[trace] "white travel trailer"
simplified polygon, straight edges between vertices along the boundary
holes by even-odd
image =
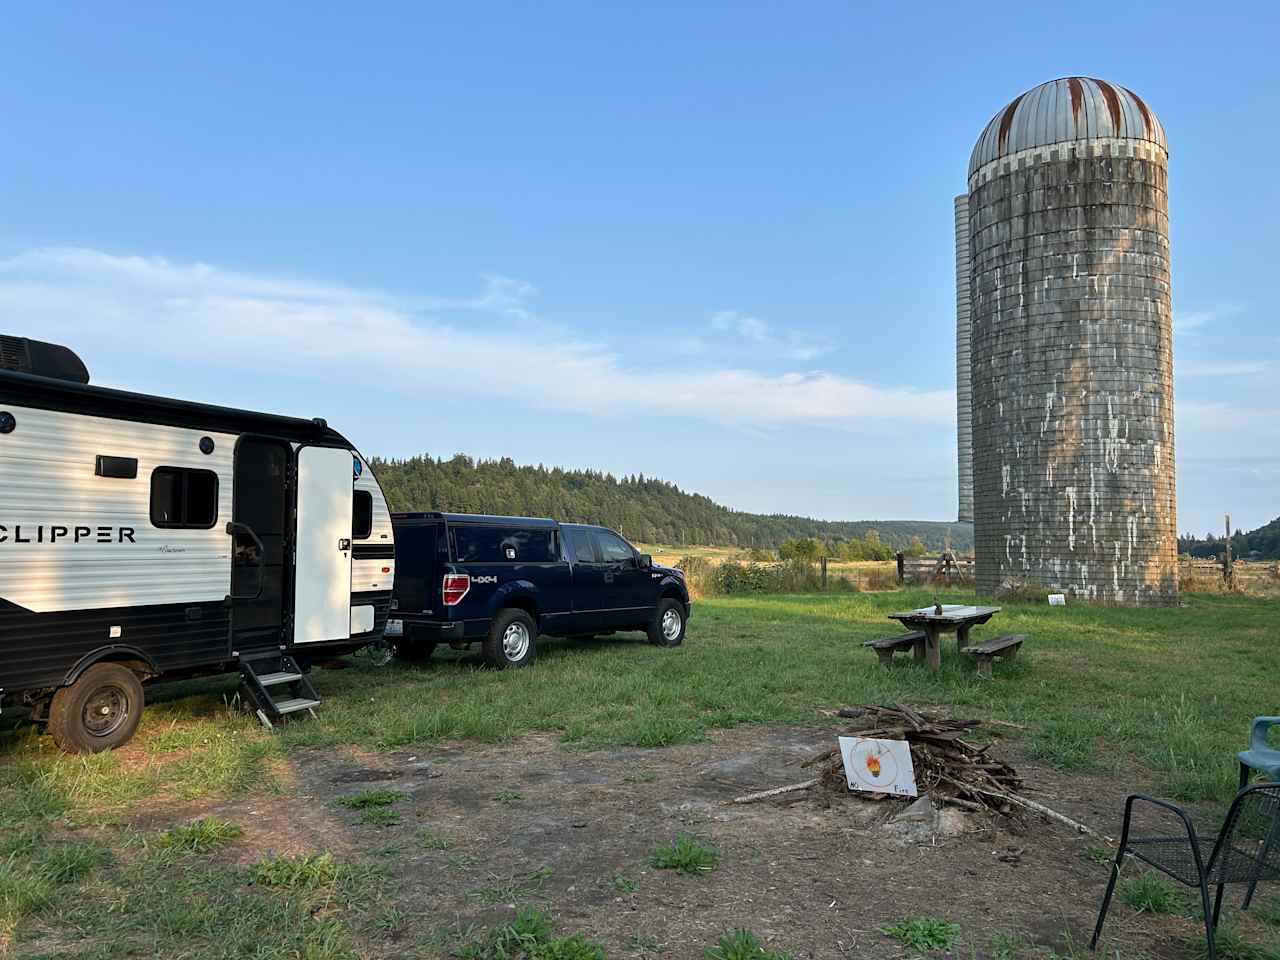
[[[29,710],[65,750],[96,753],[130,739],[143,709],[144,681],[240,671],[242,696],[265,724],[320,702],[307,676],[312,660],[344,654],[381,638],[390,603],[394,571],[393,531],[385,499],[368,465],[348,441],[325,423],[212,406],[94,387],[82,362],[69,348],[0,335],[0,714]]]

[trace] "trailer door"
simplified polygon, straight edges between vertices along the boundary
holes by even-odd
[[[297,453],[297,522],[295,580],[294,643],[305,643],[344,640],[350,637],[352,527],[354,478],[352,453],[347,449],[304,446]]]

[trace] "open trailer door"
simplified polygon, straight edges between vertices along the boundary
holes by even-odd
[[[349,640],[351,617],[351,584],[353,477],[353,455],[348,449],[311,446],[302,446],[297,452],[297,521],[293,639],[296,644]]]

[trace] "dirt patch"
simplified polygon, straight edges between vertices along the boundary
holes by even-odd
[[[581,931],[605,944],[611,957],[697,957],[725,931],[742,926],[798,958],[901,957],[905,950],[880,932],[887,923],[916,914],[945,917],[963,927],[957,956],[984,957],[995,935],[1019,936],[1033,957],[1085,947],[1109,868],[1088,858],[1091,841],[1040,820],[1011,821],[975,813],[938,832],[936,821],[902,822],[903,802],[866,802],[826,789],[785,796],[776,801],[736,807],[725,802],[737,795],[804,779],[801,763],[831,747],[830,728],[754,727],[719,732],[710,743],[664,749],[572,750],[545,736],[500,746],[459,745],[377,754],[353,751],[297,753],[289,759],[301,793],[202,806],[197,810],[238,822],[246,831],[222,856],[247,863],[265,854],[327,849],[342,857],[374,859],[387,869],[407,926],[384,944],[369,944],[373,956],[399,956],[406,942],[456,944],[469,928],[507,920],[516,904],[538,904],[552,913],[562,931]],[[1001,752],[1017,765],[1038,799],[1107,833],[1117,833],[1123,790],[1112,777],[1060,773],[1030,761],[1008,746]],[[1181,956],[1180,939],[1195,932],[1192,920],[1143,918],[1117,903],[1107,938],[1126,955]],[[685,833],[717,847],[720,867],[705,876],[689,877],[649,866],[651,851]],[[383,826],[361,824],[361,811],[342,808],[337,799],[368,789],[399,791],[398,822]],[[189,818],[190,810],[174,810],[171,823]]]

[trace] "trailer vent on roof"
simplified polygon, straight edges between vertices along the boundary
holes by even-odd
[[[26,338],[0,335],[0,369],[9,370],[33,375],[85,384],[89,383],[89,374],[82,360],[67,347]]]

